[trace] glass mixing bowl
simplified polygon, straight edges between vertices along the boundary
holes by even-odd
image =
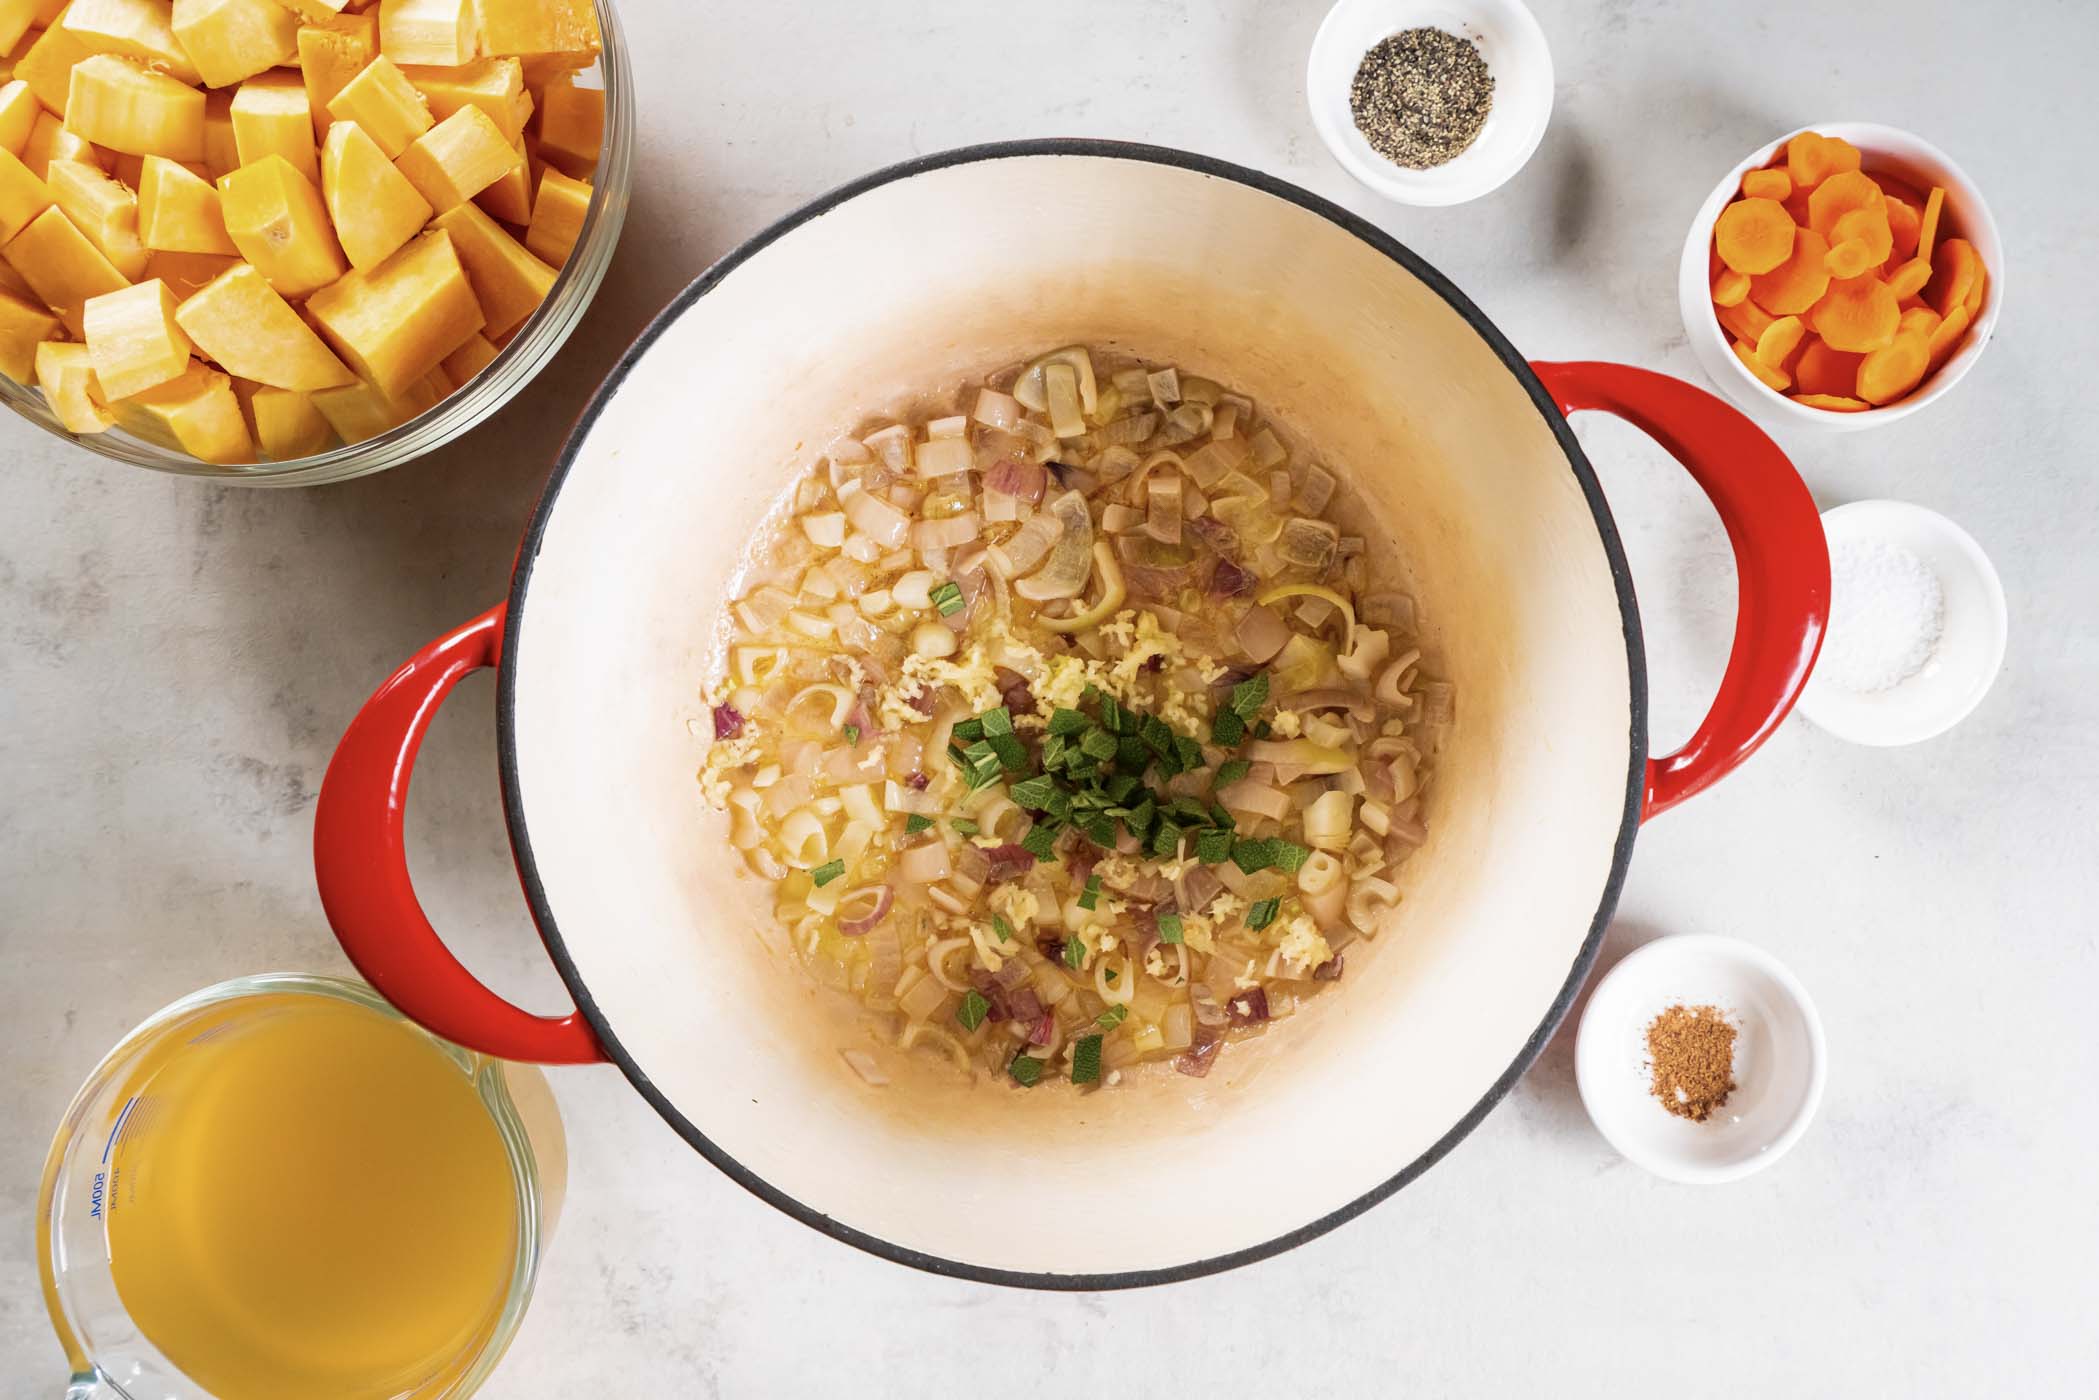
[[[464,434],[497,411],[545,367],[581,319],[609,267],[626,213],[630,190],[635,94],[628,51],[610,0],[596,0],[603,45],[599,65],[579,76],[586,85],[599,80],[607,94],[604,135],[589,208],[573,249],[548,296],[489,365],[436,406],[379,436],[304,458],[229,466],[214,465],[116,429],[83,435],[66,432],[49,409],[40,391],[0,376],[0,398],[21,417],[98,455],[154,470],[245,485],[302,486],[344,481],[397,466],[430,452]]]

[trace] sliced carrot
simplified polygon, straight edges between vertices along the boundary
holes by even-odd
[[[1806,324],[1797,316],[1787,316],[1774,321],[1758,338],[1755,348],[1756,357],[1768,367],[1784,369],[1786,362],[1800,346],[1807,332]]]
[[[1745,172],[1741,184],[1741,192],[1745,197],[1762,198],[1784,201],[1791,195],[1793,188],[1792,180],[1786,170],[1779,168],[1766,168]]]
[[[1811,407],[1838,412],[1858,412],[1867,410],[1871,405],[1862,400],[1844,395],[1812,393],[1797,393],[1793,395],[1795,402]]]
[[[1793,372],[1798,389],[1804,393],[1818,395],[1850,395],[1855,389],[1858,364],[1864,357],[1859,354],[1833,350],[1819,338],[1811,336]]]
[[[1944,187],[1933,186],[1929,194],[1921,216],[1919,238],[1914,256],[1930,260],[1935,250],[1936,234],[1942,217],[1944,200]]]
[[[1815,188],[1810,197],[1810,226],[1834,243],[1842,240],[1835,226],[1843,215],[1856,211],[1885,209],[1886,197],[1871,178],[1856,169],[1833,174]]]
[[[1906,301],[1919,293],[1930,280],[1932,269],[1928,260],[1920,258],[1911,258],[1894,269],[1888,278],[1889,285],[1900,301]]]
[[[1877,268],[1888,259],[1892,251],[1892,228],[1887,212],[1887,204],[1884,200],[1880,205],[1852,210],[1839,216],[1828,236],[1832,246],[1853,239],[1862,239],[1867,243],[1873,266]]]
[[[1735,201],[1722,211],[1715,225],[1715,245],[1723,262],[1733,270],[1751,275],[1767,272],[1785,262],[1793,250],[1797,226],[1779,201],[1760,198],[1748,198]]]
[[[1958,346],[1970,325],[1972,318],[1966,307],[1962,306],[1947,315],[1930,335],[1928,345],[1933,370],[1942,364]]]
[[[1874,180],[1891,202],[1900,201],[1907,203],[1914,209],[1921,209],[1926,197],[1918,188],[1899,177],[1883,172],[1870,172]]]
[[[1887,404],[1906,395],[1920,383],[1930,367],[1929,337],[1920,330],[1900,331],[1886,347],[1866,354],[1859,367],[1856,395],[1875,406]]]
[[[1791,378],[1784,371],[1765,364],[1759,358],[1754,347],[1742,340],[1733,342],[1733,351],[1749,371],[1764,384],[1775,391],[1784,391],[1791,385]]]
[[[1854,237],[1833,245],[1824,261],[1832,277],[1840,279],[1856,277],[1880,267],[1879,261],[1872,257],[1870,247],[1864,238]]]
[[[1848,142],[1809,131],[1800,133],[1789,141],[1786,152],[1786,166],[1795,188],[1813,188],[1831,175],[1860,169],[1861,153]]]
[[[1749,276],[1726,268],[1712,282],[1712,299],[1716,305],[1724,307],[1738,305],[1747,297],[1750,286]]]
[[[1891,232],[1891,259],[1897,262],[1905,261],[1915,256],[1921,229],[1921,215],[1919,207],[1901,198],[1890,195],[1886,202],[1886,210]]]
[[[1831,275],[1826,265],[1829,246],[1825,239],[1811,228],[1801,227],[1796,234],[1793,255],[1779,267],[1751,279],[1750,298],[1766,311],[1775,315],[1799,315],[1809,310],[1827,291]]]
[[[1921,329],[1924,334],[1929,336],[1943,320],[1936,311],[1926,306],[1905,309],[1901,314],[1898,325],[1898,334],[1915,329]]]
[[[1797,186],[1792,194],[1782,203],[1797,225],[1804,229],[1810,226],[1810,191]]]
[[[1718,320],[1735,338],[1753,345],[1775,319],[1753,301],[1746,300],[1734,306],[1720,307],[1717,311]]]
[[[1980,275],[1980,261],[1971,244],[1962,239],[1951,238],[1938,245],[1933,254],[1932,304],[1944,316],[1957,306],[1964,306]]]
[[[1868,274],[1850,279],[1833,280],[1826,294],[1807,312],[1810,325],[1833,349],[1865,353],[1885,348],[1893,341],[1899,325],[1900,309],[1898,300],[1879,276]]]
[[[1987,268],[1977,256],[1976,263],[1976,273],[1974,283],[1963,304],[1972,319],[1980,316],[1988,277]]]

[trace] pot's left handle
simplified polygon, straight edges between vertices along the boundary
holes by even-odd
[[[521,1009],[487,988],[446,948],[416,899],[405,858],[405,819],[409,782],[421,743],[438,708],[460,679],[499,660],[506,609],[500,605],[424,646],[374,693],[353,721],[330,763],[319,797],[315,823],[315,862],[321,902],[340,943],[359,972],[403,1014],[444,1039],[501,1059],[547,1063],[586,1063],[605,1058],[594,1035],[578,1013],[546,1018]]]

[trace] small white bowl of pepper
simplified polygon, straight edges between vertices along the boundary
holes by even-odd
[[[1741,1179],[1774,1163],[1800,1140],[1820,1103],[1826,1076],[1826,1048],[1819,1016],[1803,985],[1772,955],[1738,939],[1681,934],[1645,944],[1622,959],[1593,989],[1577,1034],[1575,1065],[1580,1097],[1599,1132],[1623,1157],[1666,1179],[1691,1184],[1717,1184]]]
[[[1313,41],[1307,72],[1307,95],[1314,126],[1337,162],[1367,188],[1395,202],[1418,206],[1452,206],[1487,194],[1511,178],[1534,153],[1549,122],[1555,85],[1550,52],[1536,19],[1520,0],[1338,0]]]

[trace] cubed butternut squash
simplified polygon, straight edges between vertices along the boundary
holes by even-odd
[[[368,440],[409,421],[440,402],[448,390],[434,372],[410,385],[401,395],[389,395],[363,379],[351,386],[314,392],[312,403],[347,445]]]
[[[311,24],[323,23],[341,14],[348,8],[348,0],[279,0],[277,1]],[[367,0],[358,0],[358,8],[368,8]]]
[[[262,455],[274,461],[283,462],[317,454],[327,448],[334,439],[333,430],[308,393],[265,386],[260,386],[249,396],[248,407],[258,445]]]
[[[516,148],[478,106],[462,107],[416,140],[396,161],[397,167],[430,205],[440,214],[469,200],[515,168],[520,159]]]
[[[36,346],[34,365],[36,382],[55,417],[66,430],[79,435],[104,432],[115,423],[96,380],[86,345],[52,341]]]
[[[167,284],[179,301],[185,300],[232,267],[243,262],[237,255],[160,251],[154,251],[149,260],[145,274]]]
[[[76,336],[82,332],[82,313],[87,300],[130,284],[59,208],[47,208],[0,249],[0,256],[4,256],[42,301]]]
[[[563,55],[580,60],[570,66],[582,68],[595,61],[602,43],[593,0],[479,0],[484,52],[513,55]]]
[[[446,376],[456,387],[463,386],[495,359],[500,352],[494,343],[484,335],[477,333],[443,361],[441,366]]]
[[[282,296],[272,289],[256,269],[245,263],[236,265],[182,302],[173,315],[201,353],[232,374],[276,388],[305,391],[346,385],[356,378]]]
[[[149,250],[234,255],[239,252],[227,232],[216,186],[178,163],[156,156],[144,157],[138,184],[138,206],[140,239]]]
[[[310,109],[302,75],[289,70],[271,70],[242,82],[229,107],[239,165],[251,165],[272,154],[280,155],[309,180],[319,182],[319,166]]]
[[[525,244],[534,254],[558,268],[566,261],[580,232],[592,198],[592,188],[587,183],[571,179],[550,166],[543,172]]]
[[[539,153],[542,159],[575,178],[587,178],[596,165],[602,145],[604,120],[604,93],[601,89],[580,87],[569,77],[546,86],[538,117]]]
[[[346,84],[327,105],[332,119],[356,121],[391,159],[397,159],[411,143],[432,127],[433,122],[423,98],[391,60],[382,53]]]
[[[334,15],[324,20],[310,21],[301,27],[298,40],[299,64],[306,90],[315,139],[321,140],[333,119],[326,108],[336,95],[378,55],[376,12]]]
[[[12,239],[56,201],[46,181],[12,152],[0,150],[0,244]]]
[[[0,289],[0,373],[21,384],[34,383],[36,349],[39,344],[59,337],[63,331],[59,320],[31,298]]]
[[[385,0],[378,8],[381,51],[396,64],[453,66],[468,63],[475,55],[480,30],[474,0]]]
[[[227,466],[254,461],[253,440],[228,376],[195,360],[182,375],[128,398],[113,398],[109,401],[120,426],[155,440],[168,441],[201,460]]]
[[[96,146],[64,127],[62,120],[48,112],[39,114],[22,156],[24,163],[41,178],[47,178],[50,163],[59,160],[74,160],[106,168],[104,156]]]
[[[331,124],[323,149],[321,187],[341,245],[352,266],[364,271],[377,267],[426,225],[434,210],[356,122],[343,121]]]
[[[0,55],[11,54],[37,22],[38,16],[37,0],[0,0]]]
[[[62,118],[66,115],[71,70],[81,61],[91,56],[91,52],[62,22],[45,29],[15,60],[13,77],[28,84],[45,107]]]
[[[72,0],[59,22],[81,46],[93,53],[108,54],[136,61],[187,85],[201,83],[201,75],[172,30],[170,5],[163,0]]]
[[[38,116],[42,113],[42,106],[26,83],[15,78],[0,86],[0,148],[19,156],[26,146]]]
[[[188,369],[194,347],[176,320],[177,302],[170,290],[156,279],[89,299],[83,311],[84,337],[99,384],[108,398],[127,398],[176,378]]]
[[[477,106],[488,115],[511,145],[518,141],[533,110],[533,98],[524,88],[522,65],[515,57],[483,58],[457,67],[404,66],[402,72],[425,98],[433,118],[441,122],[466,106]]]
[[[438,228],[420,236],[374,270],[352,272],[310,298],[307,311],[333,347],[357,373],[388,395],[398,397],[484,326],[486,320],[450,235]]]
[[[149,253],[141,239],[137,196],[128,188],[96,167],[75,161],[53,161],[47,182],[59,207],[123,276],[134,281],[144,275]]]
[[[435,225],[449,233],[485,318],[485,334],[498,337],[522,323],[546,297],[557,277],[557,269],[538,259],[475,204],[465,202],[438,216]]]
[[[71,72],[65,126],[80,138],[110,150],[140,155],[155,154],[178,160],[201,160],[204,155],[205,94],[197,89],[113,55],[97,54],[82,60]]]
[[[317,187],[282,157],[273,154],[254,164],[243,166],[218,180],[223,213],[229,235],[244,256],[282,296],[302,298],[337,280],[349,268]]]
[[[526,141],[522,139],[515,145],[519,160],[508,172],[476,196],[476,201],[482,208],[501,221],[522,227],[530,222],[532,208],[532,191],[535,173],[534,163],[530,160]]]
[[[171,24],[176,36],[206,85],[213,88],[229,87],[270,68],[292,62],[297,56],[298,15],[271,0],[173,0]]]
[[[206,93],[205,140],[205,154],[203,162],[208,177],[215,181],[241,165],[232,123],[231,107],[235,90],[218,90]]]

